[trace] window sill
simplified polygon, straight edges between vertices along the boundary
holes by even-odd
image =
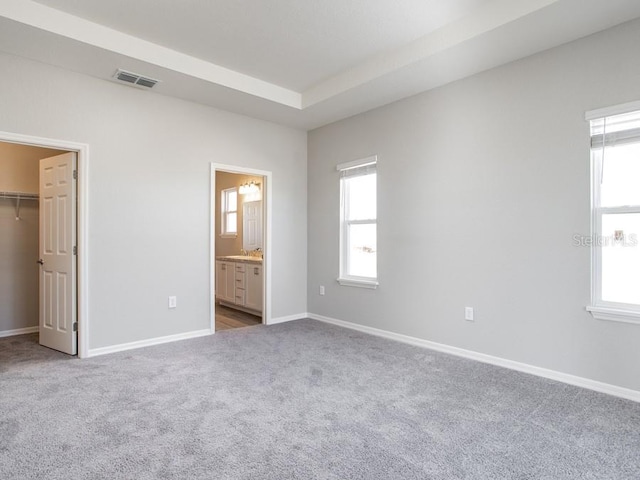
[[[599,320],[615,321],[620,322],[627,323],[640,324],[640,312],[636,311],[606,307],[587,306],[586,309],[595,318]]]
[[[237,234],[220,234],[220,238],[237,238]]]
[[[375,280],[347,279],[349,278],[338,278],[337,280],[340,285],[345,286],[372,289],[377,289],[379,283]]]

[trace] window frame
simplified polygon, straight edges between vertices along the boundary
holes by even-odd
[[[593,140],[590,148],[591,168],[590,174],[591,190],[591,300],[586,309],[595,319],[640,324],[640,304],[634,304],[605,301],[602,297],[602,240],[603,235],[602,226],[603,216],[609,214],[622,214],[633,213],[640,214],[640,205],[604,207],[601,206],[601,186],[600,177],[603,166],[602,152],[606,146],[593,146]],[[640,102],[632,102],[627,104],[586,112],[585,118],[590,126],[593,121],[601,120],[612,116],[636,112],[640,112]]]
[[[377,235],[378,213],[376,204],[376,217],[371,219],[348,220],[349,206],[346,201],[348,190],[348,184],[345,180],[349,177],[342,177],[342,172],[346,170],[373,165],[376,167],[376,195],[378,190],[377,179],[377,156],[373,156],[350,162],[337,165],[336,169],[340,174],[340,221],[339,236],[340,240],[339,247],[339,275],[337,279],[339,285],[364,288],[375,289],[379,286],[377,271],[378,254],[376,250],[376,277],[367,277],[348,274],[347,270],[349,263],[349,238],[350,226],[355,225],[376,225],[376,246],[377,244]]]
[[[221,229],[220,238],[237,238],[238,232],[238,208],[239,196],[237,187],[231,187],[233,188],[222,189],[221,194]],[[236,216],[235,232],[228,232],[229,218],[229,214],[233,214],[234,212]],[[229,196],[231,193],[235,193],[236,199],[236,210],[228,210]]]

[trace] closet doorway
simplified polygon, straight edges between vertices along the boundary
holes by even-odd
[[[270,323],[270,271],[269,267],[270,249],[270,172],[231,166],[213,164],[211,175],[211,259],[212,286],[211,303],[211,331],[218,331]]]
[[[83,289],[79,283],[79,250],[84,231],[79,229],[86,224],[77,216],[82,202],[78,193],[79,168],[87,148],[81,145],[0,132],[0,229],[3,233],[0,237],[0,337],[39,332],[38,341],[41,345],[72,355],[86,356],[86,333],[80,338],[81,312],[86,306],[86,299],[79,294]]]

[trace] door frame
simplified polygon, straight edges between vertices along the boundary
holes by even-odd
[[[78,336],[78,358],[89,358],[89,268],[88,264],[89,252],[88,216],[89,196],[88,186],[89,170],[89,145],[75,142],[0,131],[0,141],[10,143],[68,151],[77,153],[77,168],[78,174],[76,195],[77,235],[77,272],[76,285]]]
[[[227,173],[258,176],[262,176],[264,180],[262,200],[263,218],[263,296],[262,324],[271,325],[271,269],[272,219],[272,172],[263,170],[211,162],[210,181],[210,300],[210,324],[211,332],[215,334],[215,284],[216,256],[215,252],[216,238],[216,228],[215,221],[217,201],[216,194],[216,172],[220,171]]]

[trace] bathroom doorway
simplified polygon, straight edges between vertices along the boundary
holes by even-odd
[[[270,317],[269,276],[268,260],[269,256],[269,202],[270,172],[248,169],[232,166],[212,165],[211,220],[212,293],[211,298],[212,320],[212,331],[220,331],[268,323]]]

